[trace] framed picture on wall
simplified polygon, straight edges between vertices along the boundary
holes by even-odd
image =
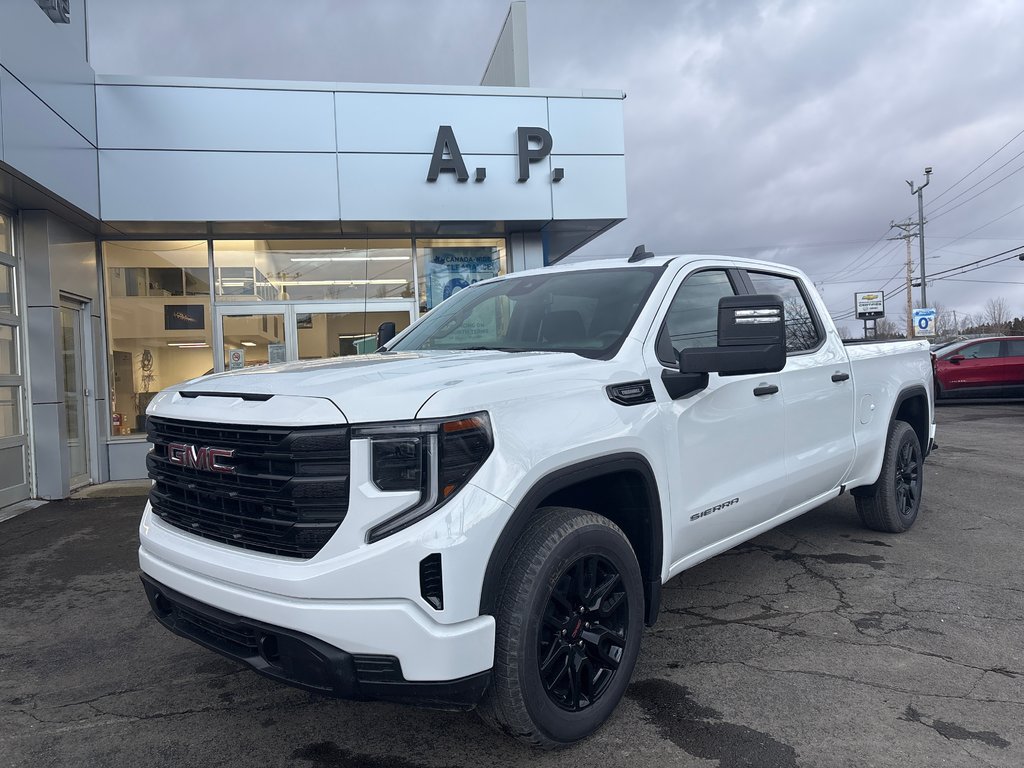
[[[189,305],[168,304],[164,305],[164,330],[205,330],[205,305]]]

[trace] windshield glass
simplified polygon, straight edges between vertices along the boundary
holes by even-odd
[[[561,351],[599,358],[612,356],[622,343],[662,270],[659,266],[597,270],[557,272],[509,278],[464,289],[442,303],[388,348],[394,351],[492,349],[510,352],[533,351]]]

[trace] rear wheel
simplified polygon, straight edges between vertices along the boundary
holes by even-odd
[[[537,746],[550,748],[573,743],[595,732],[613,712],[628,685],[639,651],[644,602],[640,569],[628,539],[616,525],[602,516],[571,508],[545,508],[516,545],[503,574],[503,588],[497,604],[495,661],[492,685],[478,710],[483,718],[506,733]]]
[[[923,487],[923,453],[916,433],[909,423],[895,420],[890,427],[880,478],[871,486],[854,491],[857,510],[864,524],[872,530],[897,533],[906,531],[913,525],[918,514]]]

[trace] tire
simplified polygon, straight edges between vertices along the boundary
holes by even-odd
[[[855,498],[857,510],[865,526],[872,530],[883,532],[901,533],[910,529],[918,515],[923,487],[923,454],[917,434],[908,423],[898,420],[891,423],[880,475],[874,484],[858,491]]]
[[[638,656],[643,624],[644,600],[640,568],[628,539],[616,525],[600,515],[572,508],[542,508],[517,543],[502,573],[502,589],[497,602],[495,656],[492,684],[477,710],[484,720],[505,733],[530,744],[547,749],[572,744],[592,734],[610,717],[626,689]]]

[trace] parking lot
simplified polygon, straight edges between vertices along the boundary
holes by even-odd
[[[926,463],[924,503],[917,525],[902,537],[863,530],[848,495],[694,569],[667,584],[659,623],[646,632],[633,683],[612,721],[594,738],[566,752],[536,753],[490,730],[472,714],[427,711],[386,704],[337,702],[277,685],[167,632],[151,617],[138,578],[134,551],[141,498],[59,502],[0,524],[0,766],[175,766],[268,765],[377,767],[594,764],[630,766],[1024,766],[1024,536],[1021,532],[1024,477],[1024,402],[944,405],[938,411],[940,449]]]

